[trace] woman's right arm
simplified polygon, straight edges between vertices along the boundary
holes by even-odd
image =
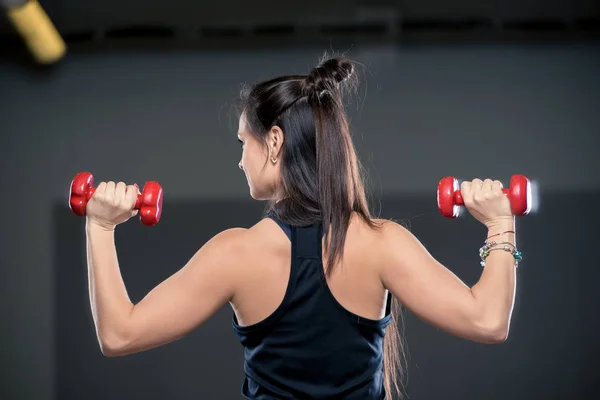
[[[470,288],[448,269],[432,257],[422,244],[405,228],[395,223],[388,223],[382,234],[380,257],[380,275],[383,285],[399,299],[404,306],[420,318],[434,326],[460,337],[470,340],[485,343],[497,343],[505,341],[508,335],[516,288],[516,262],[512,254],[503,250],[490,252],[481,276],[477,284]],[[507,231],[515,232],[515,219],[511,212],[510,201],[502,191],[502,184],[498,181],[476,179],[461,184],[461,191],[465,206],[471,214],[488,228],[488,238],[493,235],[496,242],[508,242],[516,247],[515,233],[503,233]],[[481,268],[475,262],[472,268]]]
[[[492,251],[486,260],[486,265],[477,284],[470,288],[466,285],[452,272],[434,258],[413,234],[399,224],[388,222],[382,234],[380,260],[380,274],[383,285],[410,311],[426,322],[440,329],[462,338],[483,343],[500,343],[507,339],[515,294],[516,270],[514,257],[506,251]],[[514,230],[514,222],[504,221],[490,227],[488,236],[509,230]],[[514,234],[506,234],[494,238],[500,241],[514,242]],[[473,268],[481,268],[478,264],[474,263]]]

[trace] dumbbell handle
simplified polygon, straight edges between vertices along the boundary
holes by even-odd
[[[86,201],[89,201],[95,192],[96,190],[96,188],[92,187],[86,192]],[[139,210],[141,206],[142,194],[138,194],[137,196],[136,203],[134,207],[134,209]]]
[[[456,190],[453,195],[454,200],[454,204],[457,205],[464,206],[464,202],[461,191],[460,190]],[[510,189],[502,189],[502,192],[506,195],[508,195],[510,191]]]

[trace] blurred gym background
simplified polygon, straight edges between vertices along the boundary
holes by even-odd
[[[361,63],[361,89],[349,108],[356,147],[369,176],[374,211],[382,217],[405,221],[433,255],[471,286],[480,274],[477,251],[486,233],[471,217],[449,220],[438,214],[435,199],[436,182],[448,174],[464,179],[492,177],[508,184],[511,174],[524,173],[538,184],[541,202],[533,214],[518,219],[518,244],[523,253],[511,332],[505,344],[489,346],[467,342],[434,329],[407,313],[405,333],[409,351],[407,393],[410,399],[590,399],[599,397],[600,365],[597,239],[600,225],[597,203],[600,192],[600,6],[599,0],[501,0],[479,1],[404,0],[206,1],[106,0],[98,3],[67,0],[0,0],[0,180],[2,211],[0,265],[0,399],[238,399],[242,375],[242,350],[230,328],[231,311],[224,307],[209,323],[182,340],[147,353],[115,359],[103,358],[96,341],[87,298],[83,220],[72,215],[67,206],[68,185],[77,171],[91,171],[97,180],[159,181],[165,190],[165,210],[160,224],[149,229],[132,220],[117,230],[117,245],[124,277],[133,301],[139,300],[155,285],[182,266],[203,243],[219,231],[234,226],[249,227],[260,218],[263,205],[250,199],[244,175],[237,168],[240,152],[236,139],[237,122],[231,111],[241,85],[283,74],[307,74],[325,52],[343,53]]]

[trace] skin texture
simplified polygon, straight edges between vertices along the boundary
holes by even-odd
[[[154,288],[135,306],[129,298],[119,269],[114,232],[117,226],[137,214],[134,208],[138,187],[110,181],[101,183],[87,205],[87,255],[90,303],[100,348],[105,356],[122,356],[161,346],[178,339],[197,328],[228,302],[242,325],[250,325],[264,319],[274,311],[283,299],[290,272],[291,244],[281,229],[271,219],[263,219],[249,229],[233,228],[219,233],[201,247],[180,270]],[[365,318],[376,319],[383,318],[388,291],[398,298],[407,309],[428,323],[456,336],[483,343],[499,343],[507,338],[515,296],[516,272],[514,258],[505,251],[491,252],[479,281],[471,289],[446,267],[432,257],[422,244],[405,227],[390,221],[384,221],[384,229],[374,232],[358,218],[352,217],[342,260],[344,268],[336,268],[327,281],[335,298],[343,307]],[[280,183],[280,167],[285,134],[277,125],[269,131],[266,145],[255,139],[248,131],[243,114],[239,121],[238,138],[242,143],[242,153],[239,166],[246,176],[251,196],[256,200],[281,199]],[[466,207],[474,217],[487,227],[488,236],[514,229],[514,218],[511,214],[509,202],[498,181],[474,179],[470,182],[462,182],[461,189]],[[497,241],[515,242],[515,234],[510,233],[495,237]]]

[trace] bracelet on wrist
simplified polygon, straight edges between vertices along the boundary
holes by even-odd
[[[516,246],[510,242],[500,242],[490,241],[486,240],[483,246],[479,249],[479,253],[481,260],[480,264],[483,268],[485,265],[486,259],[492,251],[501,250],[508,252],[512,255],[515,260],[517,268],[520,261],[522,261],[522,256],[521,252],[517,250]]]

